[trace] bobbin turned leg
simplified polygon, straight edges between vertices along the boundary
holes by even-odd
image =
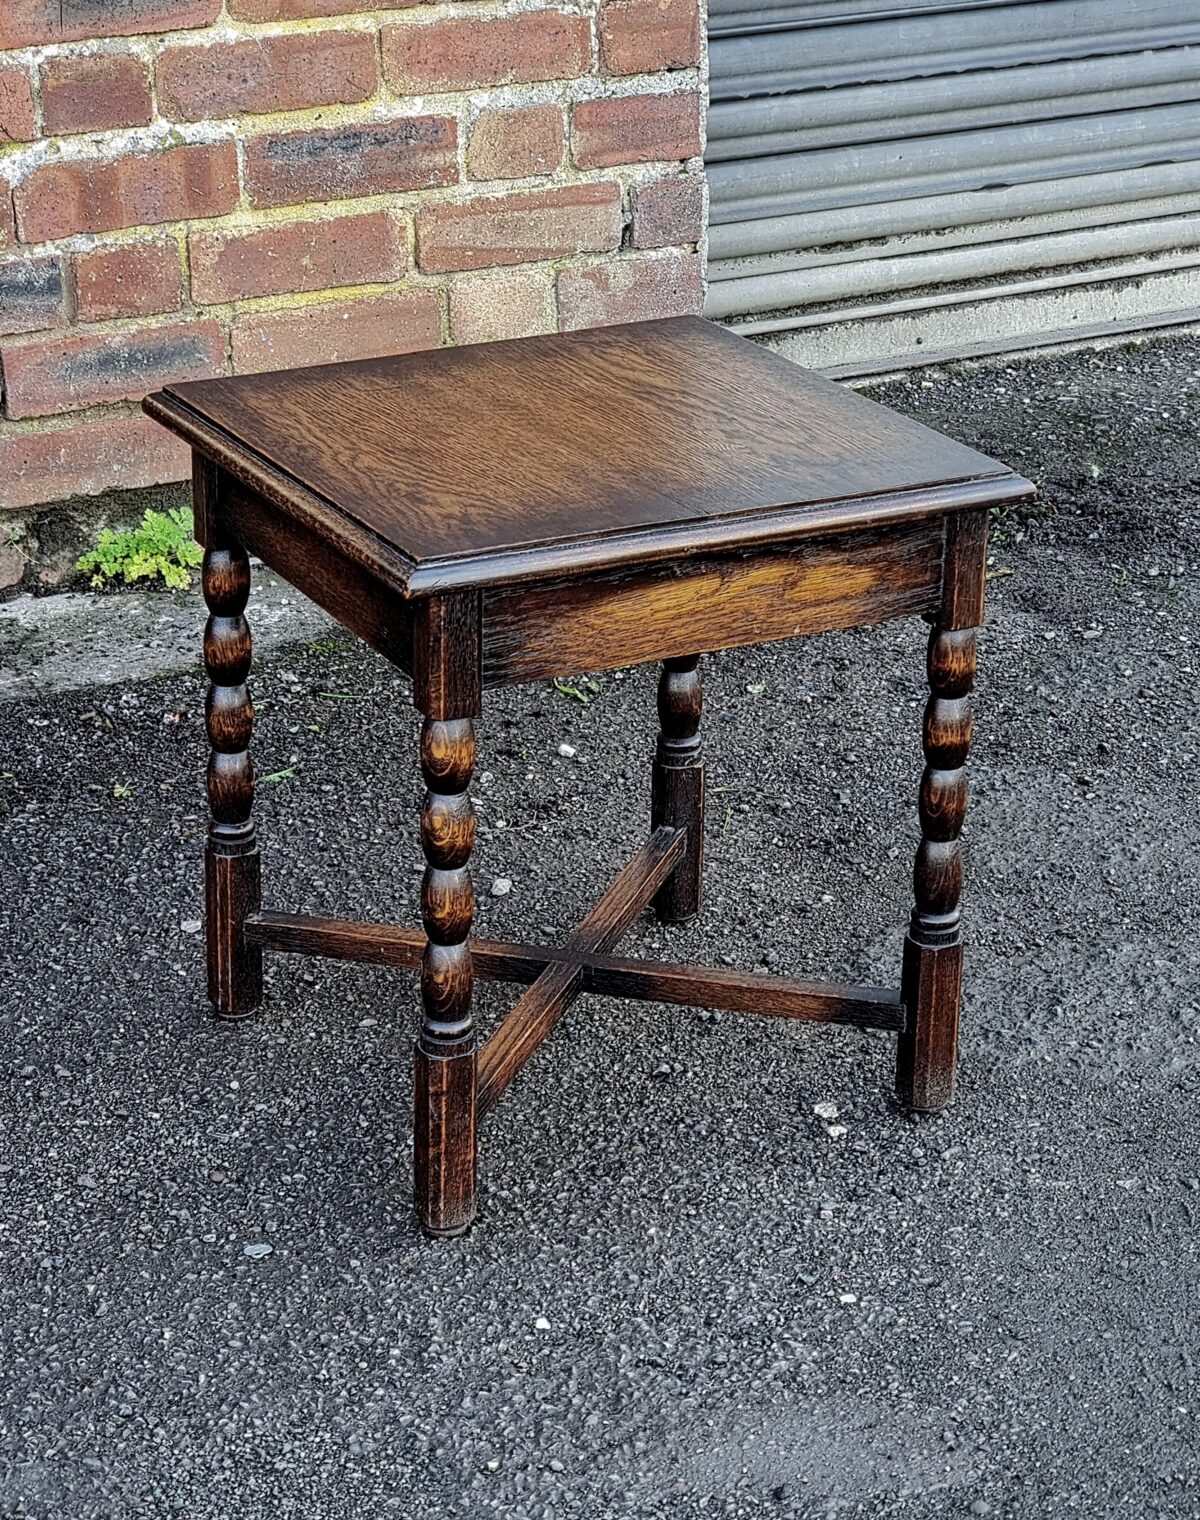
[[[704,846],[705,771],[700,727],[704,691],[698,669],[699,655],[664,660],[658,688],[657,702],[660,725],[652,776],[652,830],[664,826],[687,829],[687,847],[682,860],[652,901],[660,922],[683,922],[695,916],[701,907]]]
[[[919,1111],[938,1111],[954,1098],[963,959],[959,906],[963,876],[960,839],[969,794],[965,768],[972,736],[971,693],[976,665],[976,627],[982,622],[988,519],[978,511],[948,521],[942,604],[930,633],[927,662],[930,695],[924,716],[923,745],[926,762],[918,802],[922,837],[914,865],[914,907],[904,949],[902,993],[908,1023],[898,1042],[897,1093],[901,1102]]]
[[[249,748],[254,710],[246,682],[251,662],[251,634],[244,614],[250,587],[250,568],[245,550],[212,530],[202,567],[203,592],[210,613],[205,630],[204,659],[210,685],[206,705],[206,719],[211,748],[207,777],[210,821],[206,850],[207,967],[209,997],[219,1017],[242,1018],[258,1008],[262,995],[262,949],[245,943],[244,919],[260,907],[260,866],[255,827],[251,818],[254,778]]]
[[[421,965],[422,1023],[414,1054],[414,1119],[415,1207],[421,1223],[429,1235],[452,1236],[467,1230],[476,1213],[476,1043],[471,1009],[474,977],[469,939],[475,905],[469,861],[475,838],[475,817],[468,790],[475,762],[474,717],[479,710],[481,688],[477,598],[465,594],[436,599],[420,606],[414,620],[414,697],[425,718],[421,739],[421,762],[426,788],[421,817],[421,839],[427,863],[422,885],[422,917],[427,940]]]

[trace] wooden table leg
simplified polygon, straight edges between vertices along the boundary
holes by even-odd
[[[963,878],[960,838],[969,795],[965,768],[972,735],[971,694],[976,665],[976,628],[982,621],[988,523],[987,512],[976,512],[948,520],[942,605],[929,637],[927,660],[930,695],[924,716],[923,745],[926,762],[918,801],[922,836],[914,867],[915,904],[904,950],[902,993],[908,1024],[898,1043],[897,1093],[901,1102],[919,1111],[939,1111],[954,1098],[963,958],[959,905]]]
[[[660,922],[683,922],[695,916],[701,908],[704,840],[705,769],[700,728],[704,690],[698,670],[699,655],[664,660],[657,697],[660,727],[652,773],[652,830],[665,826],[687,830],[687,851],[682,861],[654,898],[655,911]]]
[[[251,635],[244,613],[250,589],[250,567],[244,549],[213,531],[204,556],[202,572],[203,592],[210,613],[204,635],[204,660],[210,684],[206,705],[206,720],[211,749],[207,777],[210,823],[206,847],[206,910],[208,994],[218,1016],[240,1018],[256,1010],[262,999],[262,948],[247,943],[243,930],[247,915],[260,907],[260,865],[255,826],[251,818],[254,778],[249,748],[254,713],[247,683],[251,660]]]
[[[421,762],[426,788],[421,818],[421,839],[427,863],[422,886],[422,917],[427,940],[421,965],[422,1023],[414,1054],[414,1112],[415,1208],[424,1230],[436,1236],[453,1236],[467,1230],[476,1213],[476,1042],[471,1008],[474,978],[469,938],[475,909],[469,861],[475,839],[475,817],[468,790],[475,762],[474,717],[480,708],[480,650],[477,597],[464,594],[432,600],[418,608],[414,631],[414,699],[425,716],[421,739]]]

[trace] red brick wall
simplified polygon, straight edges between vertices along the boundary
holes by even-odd
[[[185,454],[136,410],[142,393],[172,380],[364,356],[698,310],[702,299],[702,32],[699,0],[575,0],[511,11],[487,0],[444,6],[393,0],[0,0],[0,514],[77,496],[183,478]],[[9,582],[15,561],[11,515],[0,519]]]

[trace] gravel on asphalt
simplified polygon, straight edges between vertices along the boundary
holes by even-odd
[[[1200,810],[1197,806],[1200,342],[1167,339],[1132,348],[910,374],[874,396],[1005,459],[1041,484],[1037,506],[996,518],[967,833],[968,970],[959,1101],[943,1118],[915,1121],[893,1103],[889,1037],[590,999],[578,1003],[482,1130],[480,1223],[451,1244],[424,1241],[409,1212],[411,978],[399,973],[274,957],[259,1019],[218,1027],[204,1005],[201,944],[202,688],[196,673],[24,698],[0,708],[0,1199],[0,1514],[62,1520],[182,1515],[191,1520],[490,1520],[743,1517],[1194,1516],[1200,1513],[1197,1224],[1200,1211]],[[908,903],[923,695],[923,627],[913,622],[706,659],[710,797],[706,912],[684,930],[639,922],[627,952],[874,982],[895,981]],[[417,725],[403,678],[337,635],[269,654],[256,670],[258,805],[269,906],[413,922],[419,878]],[[478,929],[495,937],[561,936],[645,834],[655,672],[637,669],[495,695],[480,726]],[[490,1028],[512,994],[486,988],[478,1010]]]

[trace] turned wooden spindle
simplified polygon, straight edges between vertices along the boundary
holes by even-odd
[[[260,863],[252,812],[255,776],[249,751],[254,711],[247,683],[251,660],[251,635],[244,613],[251,585],[248,556],[240,546],[227,543],[206,549],[202,571],[203,592],[209,612],[204,638],[204,661],[210,684],[206,704],[206,724],[211,747],[207,776],[210,822],[206,850],[207,950],[209,997],[219,1015],[230,1019],[245,1016],[258,1007],[262,994],[262,950],[245,942],[245,917],[260,907]]]
[[[442,1236],[458,1234],[470,1226],[476,1211],[476,1059],[472,1004],[474,974],[469,940],[474,914],[474,894],[469,862],[475,839],[475,814],[468,791],[477,755],[472,714],[478,707],[479,677],[476,603],[448,597],[419,613],[419,664],[415,680],[417,700],[426,712],[419,751],[426,790],[421,813],[421,839],[426,861],[421,900],[426,943],[420,973],[423,1015],[414,1055],[415,1202],[418,1215],[427,1233]]]
[[[427,863],[422,886],[422,918],[428,941],[422,964],[423,1041],[432,1054],[456,1048],[471,1024],[472,967],[468,941],[474,914],[473,884],[468,863],[475,837],[475,816],[468,790],[475,759],[474,723],[467,719],[445,722],[426,719],[421,736],[421,762],[426,788],[421,820],[421,839]]]
[[[966,766],[972,738],[971,694],[976,668],[976,626],[982,619],[987,533],[987,514],[974,514],[948,523],[942,608],[930,632],[927,651],[928,697],[923,724],[924,770],[919,793],[920,842],[913,867],[914,906],[905,943],[902,991],[908,1023],[898,1042],[897,1093],[902,1102],[917,1110],[936,1111],[948,1105],[954,1097],[963,964],[960,900],[964,880],[960,839],[968,801]]]
[[[654,909],[661,922],[682,922],[695,916],[701,907],[704,842],[705,771],[700,728],[703,704],[703,685],[698,669],[699,654],[665,660],[661,671],[657,700],[660,727],[652,773],[652,829],[667,826],[688,829],[685,857],[654,898]]]

